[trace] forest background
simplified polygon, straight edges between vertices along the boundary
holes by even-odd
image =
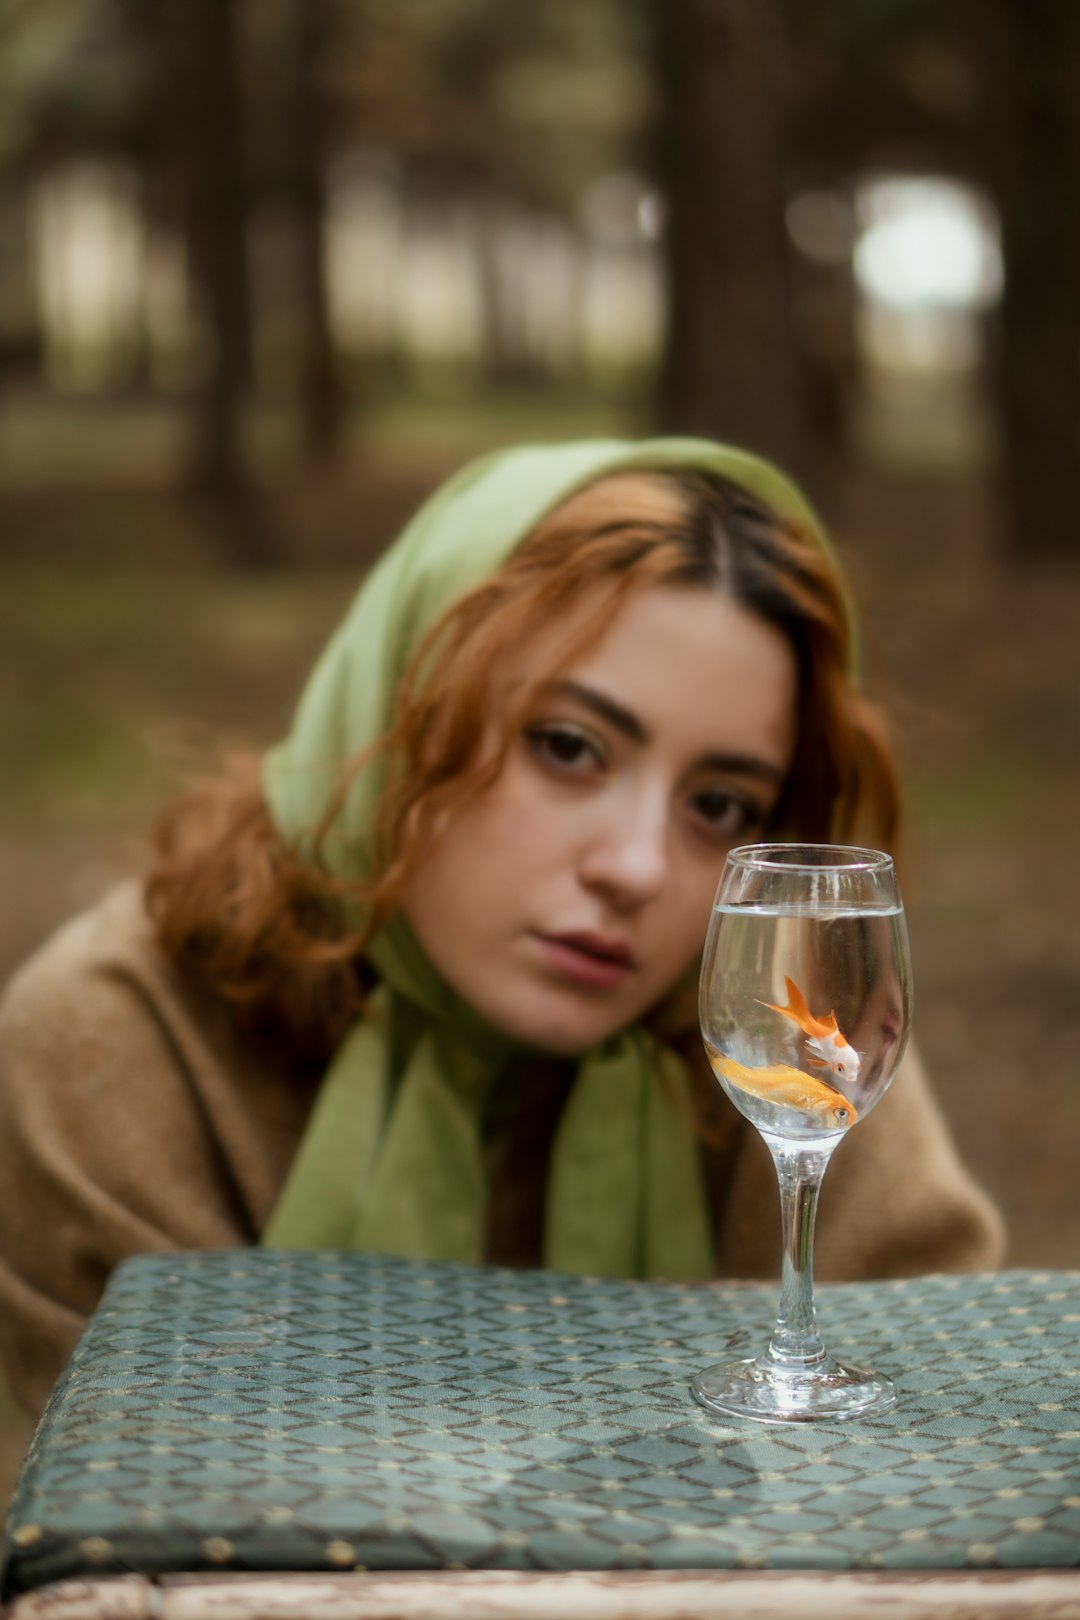
[[[890,705],[909,803],[906,884],[915,959],[918,1038],[966,1159],[1007,1211],[1012,1265],[1067,1268],[1078,1264],[1080,972],[1080,691],[1076,671],[1080,489],[1080,8],[1066,0],[439,0],[0,0],[0,983],[55,926],[141,862],[154,809],[230,745],[263,746],[283,733],[302,677],[368,565],[423,495],[467,456],[507,441],[663,431],[710,433],[777,456],[801,478],[845,556],[865,618],[865,685]],[[0,1501],[26,1435],[10,1414],[3,1425]]]

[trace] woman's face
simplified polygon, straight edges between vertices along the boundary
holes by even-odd
[[[797,674],[794,654],[782,633],[728,597],[697,587],[650,585],[629,596],[604,634],[558,678],[541,687],[495,781],[453,816],[412,878],[403,896],[402,911],[430,960],[454,990],[493,1026],[529,1045],[563,1055],[582,1051],[637,1020],[666,995],[701,953],[713,896],[728,848],[757,838],[781,791],[794,747]],[[555,648],[573,623],[565,616],[559,628],[507,653],[496,673],[494,710],[487,747],[497,748],[503,713],[521,687],[555,664]]]

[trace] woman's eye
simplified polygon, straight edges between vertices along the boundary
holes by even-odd
[[[726,835],[740,835],[749,828],[761,824],[764,818],[760,808],[751,801],[724,790],[716,789],[697,794],[692,801],[695,813],[711,832]]]
[[[526,738],[533,752],[541,759],[562,769],[589,768],[599,763],[597,751],[587,738],[572,728],[554,725],[534,725],[526,730]]]

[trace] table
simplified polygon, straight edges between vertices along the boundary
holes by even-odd
[[[58,1614],[184,1620],[220,1615],[535,1616],[595,1617],[801,1614],[1080,1615],[1080,1273],[1017,1271],[819,1288],[818,1318],[829,1348],[888,1370],[899,1386],[899,1406],[880,1418],[828,1425],[768,1426],[713,1419],[688,1399],[687,1378],[708,1361],[757,1349],[770,1331],[775,1285],[671,1285],[406,1261],[381,1256],[237,1251],[138,1257],[120,1266],[54,1394],[29,1451],[5,1530],[0,1589],[14,1620]]]

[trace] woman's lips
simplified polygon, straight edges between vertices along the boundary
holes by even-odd
[[[561,976],[582,984],[603,988],[615,987],[624,982],[636,965],[632,952],[623,941],[591,932],[582,931],[553,935],[537,935],[546,959]]]

